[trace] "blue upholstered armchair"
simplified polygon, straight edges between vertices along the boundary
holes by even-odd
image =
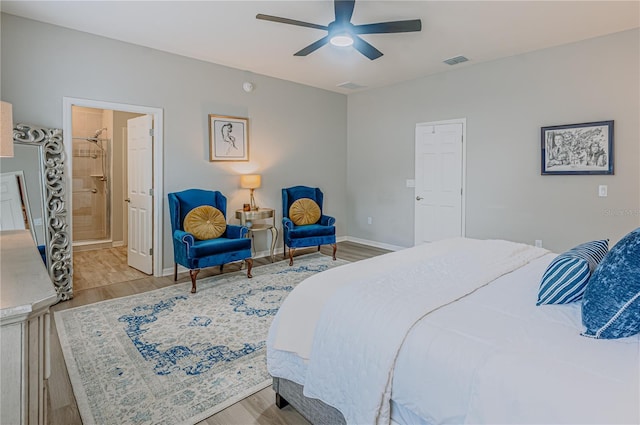
[[[313,246],[317,246],[320,251],[320,246],[326,244],[331,244],[333,248],[333,260],[336,260],[336,251],[337,249],[335,231],[335,218],[322,214],[323,198],[323,192],[318,188],[314,188],[303,186],[296,186],[282,189],[283,215],[283,254],[286,258],[286,247],[289,246],[289,266],[293,265],[293,252],[296,248]],[[320,209],[320,217],[316,223],[303,225],[296,225],[289,216],[291,205],[296,201],[303,198],[307,198],[313,200]]]
[[[192,234],[185,231],[183,225],[186,215],[194,208],[206,205],[216,208],[224,215],[226,222],[226,197],[219,192],[199,189],[191,189],[180,192],[169,193],[168,197],[173,238],[174,254],[174,280],[177,280],[177,270],[179,264],[189,269],[192,282],[192,293],[196,293],[196,277],[201,268],[219,265],[221,272],[224,264],[242,260],[247,261],[247,277],[252,278],[251,271],[253,263],[251,256],[251,240],[245,237],[248,231],[247,227],[227,224],[226,229],[221,236],[214,239],[198,240]]]

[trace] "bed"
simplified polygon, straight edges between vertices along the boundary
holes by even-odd
[[[419,246],[331,269],[313,276],[298,285],[282,305],[271,326],[267,342],[267,362],[279,408],[289,403],[312,423],[399,424],[482,423],[625,423],[640,424],[640,334],[618,339],[595,339],[582,336],[581,303],[535,306],[542,274],[557,255],[537,247],[505,241],[458,238]]]

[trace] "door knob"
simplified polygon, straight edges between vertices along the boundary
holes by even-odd
[[[419,201],[425,198],[418,196],[416,196],[416,200]]]
[[[130,198],[126,198],[125,201],[126,202],[130,203],[131,202]]]

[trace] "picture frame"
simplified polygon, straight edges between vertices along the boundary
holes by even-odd
[[[541,175],[573,175],[614,174],[614,120],[605,121],[543,127],[541,129]]]
[[[209,114],[209,126],[210,162],[223,161],[249,161],[249,118]]]

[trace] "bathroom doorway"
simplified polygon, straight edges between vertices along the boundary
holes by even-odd
[[[73,105],[72,110],[72,216],[73,224],[72,233],[74,250],[86,250],[117,247],[126,245],[128,229],[127,220],[127,210],[125,202],[127,187],[127,120],[144,115],[114,110],[85,107]]]
[[[162,164],[162,109],[81,99],[64,98],[63,116],[65,153],[68,159],[67,193],[71,194],[68,205],[71,240],[73,246],[72,259],[74,266],[74,276],[79,279],[91,275],[101,277],[105,285],[131,279],[126,258],[129,236],[135,234],[135,227],[129,228],[129,214],[127,201],[128,171],[127,142],[128,134],[127,125],[129,120],[146,115],[152,118],[153,127],[149,134],[153,140],[153,148],[150,153],[149,166],[153,171],[153,181],[150,188],[155,193],[162,193],[162,168],[156,164]],[[161,251],[161,198],[153,196],[152,214],[149,218],[149,254]],[[160,255],[157,261],[152,261],[151,273],[155,276],[163,276]],[[86,281],[76,289],[99,285],[93,277],[87,287]],[[96,274],[97,269],[103,269],[104,274]],[[105,274],[113,272],[113,276],[107,279]],[[93,258],[88,261],[89,250]],[[106,261],[94,261],[99,257]],[[78,252],[78,262],[74,257]]]
[[[128,226],[126,198],[128,177],[127,172],[127,120],[145,115],[108,109],[93,108],[73,105],[72,110],[72,215],[73,265],[75,280],[75,289],[79,290],[147,276],[128,266],[127,255]]]

